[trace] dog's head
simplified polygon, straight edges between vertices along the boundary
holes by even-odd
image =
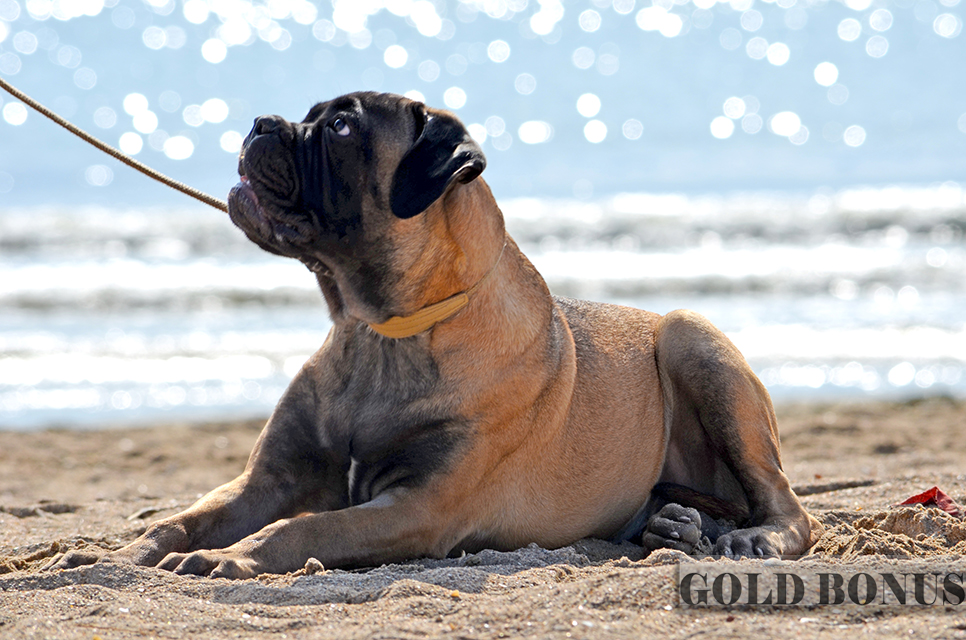
[[[445,237],[445,229],[452,226],[439,204],[462,186],[472,182],[486,167],[483,152],[452,113],[428,108],[421,103],[391,94],[355,93],[315,105],[301,122],[290,122],[278,116],[259,116],[244,142],[239,161],[240,182],[229,194],[230,219],[254,242],[269,252],[299,259],[319,274],[329,304],[348,305],[359,319],[380,321],[389,315],[407,313],[412,305],[421,305],[413,280],[433,278],[424,253],[431,252],[436,260],[466,260],[465,247]]]

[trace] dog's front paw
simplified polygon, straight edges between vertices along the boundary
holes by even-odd
[[[231,553],[226,550],[202,550],[189,553],[171,553],[160,562],[158,567],[181,575],[190,575],[207,576],[213,578],[246,579],[254,577],[262,572],[253,559]]]
[[[122,564],[146,566],[154,566],[163,553],[152,540],[140,539],[127,546],[114,551],[88,549],[72,551],[54,556],[41,569],[45,571],[52,570],[68,569],[95,564]]]
[[[740,529],[720,536],[715,542],[714,554],[736,559],[744,557],[751,558],[766,558],[779,557],[781,552],[777,545],[773,541],[774,533],[758,528],[750,528],[748,529]]]
[[[96,551],[84,550],[82,551],[72,551],[55,555],[40,569],[44,571],[69,569],[94,564],[103,558],[106,551]]]
[[[91,548],[59,554],[51,558],[41,569],[43,571],[68,569],[100,563],[125,564],[143,566],[155,566],[173,550],[187,548],[187,540],[183,527],[160,522],[153,525],[140,537],[126,546],[113,551]]]
[[[658,513],[651,517],[642,536],[642,545],[650,551],[661,548],[669,548],[691,554],[701,539],[701,516],[696,509],[684,507],[677,504],[671,503],[664,506]]]

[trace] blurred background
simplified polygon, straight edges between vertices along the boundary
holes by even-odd
[[[966,47],[961,0],[732,0],[131,0],[0,0],[0,76],[86,129],[157,169],[222,198],[237,180],[235,155],[255,116],[268,112],[299,120],[315,102],[362,89],[399,92],[457,112],[489,157],[486,173],[512,232],[557,293],[628,304],[660,312],[687,306],[705,314],[733,338],[778,402],[876,398],[896,400],[935,395],[966,396]],[[261,253],[226,217],[152,181],[89,147],[7,95],[0,93],[0,428],[93,427],[122,423],[220,419],[266,415],[301,364],[323,341],[330,323],[312,277],[299,263]]]

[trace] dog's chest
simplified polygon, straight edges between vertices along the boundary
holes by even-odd
[[[331,444],[348,457],[348,481],[350,504],[366,503],[387,489],[396,486],[416,486],[448,468],[468,441],[470,426],[444,399],[453,395],[445,393],[437,368],[430,355],[416,340],[353,340],[348,343],[331,365],[335,377],[323,392],[327,399],[322,428]]]
[[[446,472],[467,446],[470,430],[464,421],[455,418],[432,420],[411,416],[411,421],[383,423],[349,444],[350,460],[348,482],[350,505],[366,503],[388,489],[402,486],[415,487],[424,483],[437,474]]]

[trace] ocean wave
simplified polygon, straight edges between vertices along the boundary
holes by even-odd
[[[518,241],[537,244],[551,239],[575,250],[597,243],[643,249],[698,246],[716,241],[735,246],[765,242],[807,246],[835,241],[846,241],[863,245],[894,244],[922,238],[935,243],[961,242],[966,225],[966,191],[957,183],[948,182],[929,186],[860,187],[827,193],[798,194],[758,192],[727,195],[706,195],[627,193],[592,202],[530,198],[514,199],[500,203],[511,232]]]
[[[930,187],[855,189],[833,193],[706,196],[629,194],[587,203],[576,200],[502,200],[509,229],[556,294],[625,304],[662,313],[681,307],[701,311],[732,338],[775,398],[966,396],[966,210],[961,187],[949,183]],[[204,210],[44,209],[0,211],[0,428],[31,428],[54,424],[75,426],[179,418],[266,415],[307,357],[321,346],[331,325],[315,277],[297,261],[268,255],[249,242],[222,213]]]
[[[616,249],[687,248],[717,242],[730,246],[761,242],[809,246],[837,241],[870,246],[899,244],[924,239],[934,244],[959,244],[966,229],[966,189],[957,183],[948,182],[925,186],[858,187],[825,193],[754,192],[725,195],[626,193],[591,201],[550,198],[514,198],[498,201],[511,233],[519,243],[531,245],[557,242],[572,250],[600,244]],[[249,256],[264,255],[221,213],[208,208],[155,208],[133,209],[41,207],[0,209],[0,254],[5,256],[138,258],[143,260],[222,256]]]

